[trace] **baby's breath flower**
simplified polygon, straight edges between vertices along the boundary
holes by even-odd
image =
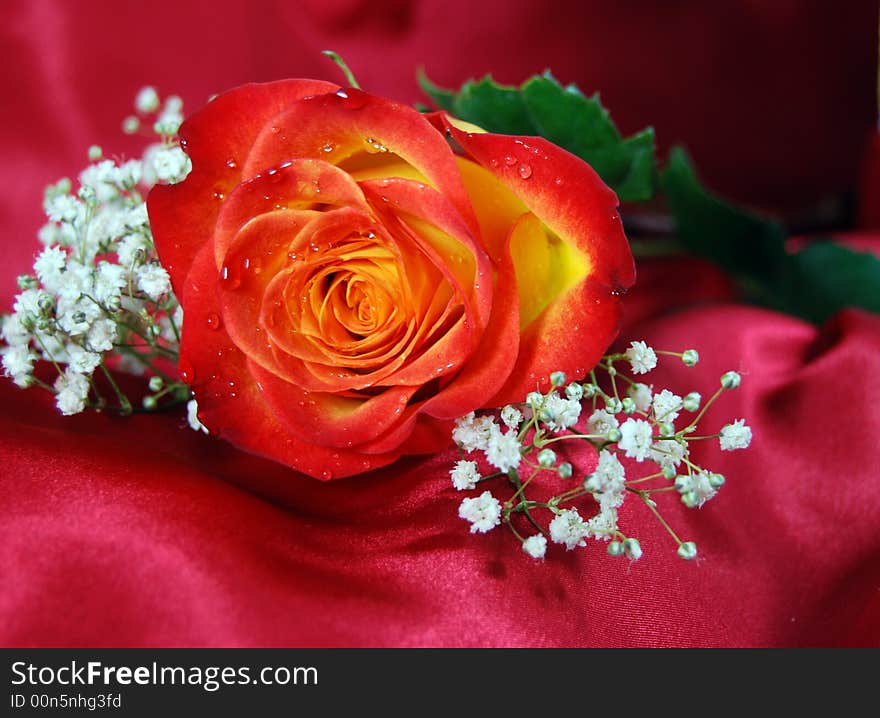
[[[198,405],[196,399],[190,399],[187,404],[187,418],[190,428],[196,431],[200,431],[206,434],[210,432],[208,430],[201,422],[198,417]]]
[[[76,344],[71,344],[67,346],[68,364],[70,369],[80,374],[87,375],[91,375],[101,363],[101,354],[87,350]]]
[[[565,392],[567,399],[579,401],[584,397],[584,390],[581,384],[576,382],[572,382],[566,387]]]
[[[118,329],[116,323],[107,319],[99,319],[92,324],[86,335],[86,343],[92,352],[106,352],[112,350],[118,334]]]
[[[135,100],[135,108],[140,112],[145,114],[154,112],[158,110],[160,106],[160,100],[155,88],[151,86],[144,86],[138,93]]]
[[[684,457],[688,455],[688,451],[685,444],[679,442],[673,439],[666,439],[654,443],[651,449],[650,458],[658,464],[662,469],[678,467]]]
[[[523,418],[522,413],[515,407],[511,405],[507,405],[500,411],[501,420],[508,428],[513,429],[519,426]]]
[[[617,514],[615,508],[611,507],[602,506],[600,512],[587,522],[588,536],[598,539],[607,541],[614,535],[617,530]]]
[[[459,506],[459,517],[471,523],[470,532],[485,533],[500,524],[501,506],[497,499],[487,490],[476,498],[465,498]]]
[[[11,379],[18,386],[22,388],[29,386],[32,380],[33,363],[36,357],[26,345],[21,345],[4,347],[2,351],[2,364],[5,375]]]
[[[657,366],[657,359],[656,352],[643,341],[634,341],[626,351],[625,354],[630,363],[634,374],[642,374],[647,373],[652,370]]]
[[[590,415],[587,421],[587,425],[590,433],[602,437],[607,437],[610,431],[619,427],[619,423],[616,417],[604,410],[598,409]]]
[[[625,469],[615,455],[607,450],[602,450],[599,454],[597,468],[585,481],[585,488],[595,494],[614,494],[620,496],[620,501],[615,504],[615,508],[622,503],[622,495],[625,483]]]
[[[650,455],[653,434],[651,425],[647,422],[637,419],[627,419],[620,427],[621,438],[618,443],[619,448],[623,450],[627,457],[642,461]]]
[[[518,466],[521,460],[521,446],[515,431],[511,430],[504,434],[494,423],[485,452],[487,461],[501,471],[506,472]]]
[[[497,426],[491,418],[487,416],[476,417],[474,411],[456,420],[452,435],[453,440],[465,451],[484,450],[488,447],[489,440],[494,426],[497,430]]]
[[[652,403],[653,411],[655,419],[659,422],[672,422],[679,416],[679,411],[682,407],[682,397],[676,395],[667,389],[663,389],[659,394],[654,395]]]
[[[475,489],[477,483],[481,478],[475,461],[459,460],[450,472],[453,485],[458,491]]]
[[[630,386],[628,393],[635,403],[636,407],[639,411],[647,413],[651,407],[653,399],[651,387],[640,382]]]
[[[728,451],[747,448],[751,444],[752,434],[751,428],[746,425],[744,419],[738,419],[722,428],[720,432],[720,449]]]
[[[55,382],[56,396],[56,404],[61,413],[65,416],[83,412],[90,387],[88,379],[82,374],[68,368],[63,375],[59,375]]]
[[[159,150],[152,158],[154,171],[158,180],[174,184],[179,182],[186,178],[193,167],[189,158],[180,147],[175,146],[170,148]]]
[[[564,399],[558,394],[554,392],[545,399],[541,412],[540,417],[550,431],[559,431],[567,428],[575,424],[580,416],[581,408],[580,400]]]
[[[690,508],[699,508],[707,501],[714,497],[717,492],[716,488],[712,485],[709,472],[702,471],[698,473],[678,476],[675,482],[675,487],[681,495],[683,503]]]
[[[546,553],[547,543],[546,538],[540,534],[536,534],[525,539],[522,544],[522,550],[534,559],[543,559]]]
[[[619,556],[623,555],[624,551],[623,543],[619,541],[611,541],[608,545],[607,549],[607,553],[611,556]]]
[[[570,478],[573,474],[573,467],[571,463],[567,462],[561,462],[557,468],[558,475],[562,478]]]
[[[553,542],[565,545],[567,550],[571,550],[576,547],[587,545],[584,539],[588,532],[588,527],[576,509],[562,510],[549,524],[550,537]]]
[[[167,293],[171,290],[170,278],[166,270],[159,263],[151,263],[138,267],[135,272],[138,286],[145,294],[155,301]]]

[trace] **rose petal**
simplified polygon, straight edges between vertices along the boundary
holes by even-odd
[[[175,292],[180,296],[180,290],[194,257],[204,243],[209,242],[222,199],[241,181],[243,164],[257,136],[270,119],[292,103],[310,95],[335,92],[339,86],[327,82],[295,79],[269,83],[243,85],[217,97],[183,123],[179,133],[182,145],[192,161],[192,169],[185,182],[173,185],[160,185],[153,188],[147,200],[149,219],[159,257],[170,275]]]

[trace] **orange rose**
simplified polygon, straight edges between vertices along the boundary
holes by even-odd
[[[409,107],[356,90],[308,79],[241,86],[217,98],[185,123],[179,135],[194,168],[184,183],[154,188],[147,203],[155,244],[185,312],[179,370],[198,400],[200,420],[214,433],[240,447],[324,479],[347,476],[390,463],[402,455],[433,452],[449,444],[452,420],[473,410],[521,400],[528,391],[546,387],[551,370],[583,377],[616,335],[620,296],[634,281],[634,266],[616,209],[617,199],[586,163],[542,139],[486,134],[439,114],[425,116]]]

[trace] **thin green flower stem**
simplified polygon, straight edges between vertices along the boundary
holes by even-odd
[[[575,487],[564,492],[556,497],[558,504],[572,500],[581,496],[592,493],[582,486]]]
[[[630,386],[635,386],[638,382],[621,373],[618,373],[617,376],[621,378],[627,382]]]
[[[583,434],[576,434],[572,433],[554,437],[542,441],[542,446],[554,443],[568,439],[583,439],[588,440],[596,439],[601,440],[605,438],[601,435]]]
[[[661,524],[676,542],[680,546],[682,542],[674,531],[660,514],[656,507],[652,503],[644,491],[636,490],[631,490],[639,496],[655,516]]]
[[[698,473],[702,473],[705,470],[701,467],[691,462],[687,457],[683,457],[683,461],[685,462],[689,469],[689,474],[691,474],[690,469],[696,470]]]
[[[655,350],[655,354],[662,355],[672,356],[680,358],[683,356],[683,353],[679,353],[670,351],[660,350]]]
[[[541,469],[539,467],[523,482],[519,484],[519,479],[517,475],[516,481],[519,485],[516,492],[514,494],[508,501],[512,502],[517,499],[517,498],[524,490],[528,485],[537,475]]]
[[[663,472],[657,472],[657,473],[644,477],[635,480],[627,481],[626,484],[629,485],[637,484],[658,478],[663,477]]]
[[[609,376],[611,380],[612,389],[614,394],[614,398],[620,403],[620,399],[617,386],[616,379],[617,374],[616,370],[612,371],[614,368],[611,360],[609,360],[607,366]]]
[[[166,314],[175,337],[177,344],[179,345],[181,341],[181,337],[179,329],[173,317],[173,313],[170,309],[170,303],[165,309]]]
[[[676,491],[675,486],[667,486],[663,487],[647,489],[642,490],[647,494],[651,494],[663,492]]]
[[[689,436],[688,441],[715,439],[720,437],[720,434],[717,434],[709,436]]]
[[[505,476],[505,473],[499,471],[480,478],[476,483],[480,483],[496,478],[500,476]],[[180,384],[178,386],[184,386],[186,385]]]
[[[134,358],[142,363],[153,372],[167,382],[173,384],[177,383],[174,378],[154,365],[149,358],[131,348],[127,345],[115,345],[115,347],[121,353]]]
[[[34,336],[44,353],[48,356],[50,361],[56,369],[59,375],[59,376],[63,376],[64,372],[52,354],[46,347],[39,334],[34,333]]]
[[[521,543],[525,540],[519,533],[513,525],[510,516],[511,510],[505,511],[503,520],[507,525],[510,530],[514,535]]]
[[[720,396],[725,391],[724,387],[719,387],[713,395],[700,410],[700,411],[690,424],[681,431],[686,432],[690,427],[695,427],[708,409]]]
[[[125,394],[121,390],[107,368],[103,360],[100,365],[103,372],[116,396],[120,406],[120,410],[123,415],[128,415],[132,413],[132,408],[131,403]]]
[[[48,391],[54,395],[57,393],[54,387],[33,376],[30,377],[30,378],[34,386],[42,388]]]

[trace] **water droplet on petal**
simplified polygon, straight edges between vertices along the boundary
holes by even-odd
[[[237,168],[237,163],[234,158],[228,158],[226,162],[226,166],[231,169],[233,169]]]
[[[324,144],[321,148],[323,152],[328,153],[332,152],[334,149],[334,145],[328,142]]]
[[[206,323],[209,329],[218,330],[222,325],[222,321],[218,314],[214,313],[209,313],[206,319]]]
[[[221,270],[220,276],[220,280],[223,287],[228,290],[233,291],[239,288],[241,284],[241,278],[237,268],[233,265],[224,265]]]
[[[321,475],[322,479],[329,480],[333,478],[333,474],[331,471],[327,470],[322,470]]]
[[[505,164],[509,166],[513,166],[517,161],[515,157],[511,155],[505,155],[504,160]]]
[[[213,199],[220,201],[222,201],[225,199],[225,195],[221,191],[215,190],[212,195]]]
[[[182,381],[187,384],[192,384],[195,379],[195,371],[191,363],[186,358],[181,358],[178,365],[178,372]]]
[[[554,181],[554,184],[558,186],[561,186],[563,183],[563,179],[560,177],[556,177]]]
[[[349,97],[348,93],[344,90],[342,89],[338,89],[335,94],[339,97],[343,99],[347,99]]]
[[[532,174],[532,169],[530,165],[526,164],[520,164],[518,168],[518,173],[522,179],[528,179]]]

